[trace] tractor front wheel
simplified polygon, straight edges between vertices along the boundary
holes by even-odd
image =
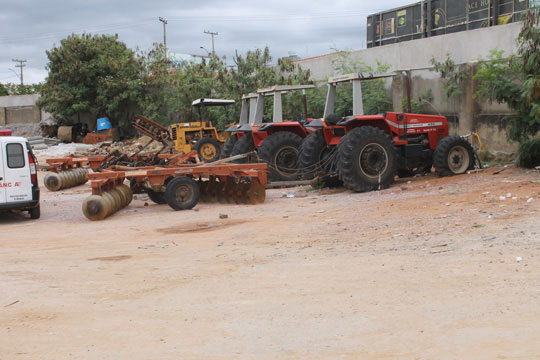
[[[377,128],[369,126],[363,126],[352,130],[345,135],[341,140],[338,149],[338,168],[342,181],[347,188],[356,192],[362,192],[387,188],[394,180],[397,164],[397,153],[390,137],[383,131]]]
[[[196,150],[200,159],[205,162],[212,162],[218,160],[220,155],[220,144],[215,138],[205,137],[196,142]]]
[[[165,198],[169,206],[175,210],[184,210],[193,208],[198,202],[200,194],[200,190],[196,182],[192,179],[188,177],[179,177],[172,180],[166,185]]]
[[[298,166],[298,159],[299,149],[303,139],[298,135],[294,133],[286,131],[280,131],[268,136],[262,143],[257,152],[260,158],[268,163],[270,171],[269,179],[272,181],[285,181],[298,180],[300,173]]]
[[[448,136],[439,142],[436,147],[433,155],[435,168],[440,176],[448,176],[462,174],[470,170],[474,169],[475,160],[473,147],[467,140],[459,136]]]

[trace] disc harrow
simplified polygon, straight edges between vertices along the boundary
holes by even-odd
[[[131,201],[133,193],[132,189],[139,189],[143,188],[155,194],[160,194],[171,208],[175,210],[192,209],[199,201],[235,204],[256,204],[263,203],[265,199],[265,188],[267,181],[267,164],[237,164],[221,163],[221,164],[201,166],[190,164],[183,164],[176,167],[146,167],[125,171],[105,170],[99,173],[89,173],[86,178],[91,179],[92,195],[83,202],[83,214],[90,220],[102,220],[128,205]],[[125,179],[129,181],[130,187],[124,184]]]

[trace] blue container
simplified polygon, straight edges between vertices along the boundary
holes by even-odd
[[[98,131],[105,130],[112,128],[112,125],[110,121],[107,117],[105,117],[97,119],[97,129]]]

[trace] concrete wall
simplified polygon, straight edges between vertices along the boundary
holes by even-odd
[[[442,114],[448,117],[453,134],[465,134],[475,131],[479,132],[487,148],[494,150],[511,151],[515,150],[517,144],[510,144],[506,138],[504,115],[511,114],[510,110],[505,104],[489,103],[479,103],[474,97],[475,85],[472,79],[475,64],[480,57],[486,59],[492,49],[504,50],[505,55],[517,54],[516,40],[521,28],[521,23],[504,25],[467,31],[415,40],[352,52],[349,57],[351,62],[360,61],[374,68],[381,62],[390,66],[389,72],[398,72],[397,75],[387,81],[387,89],[395,111],[403,111],[402,102],[406,95],[405,79],[399,72],[408,71],[411,81],[411,97],[417,97],[431,89],[433,97],[432,105],[425,108],[425,113]],[[472,69],[469,78],[462,86],[463,94],[459,100],[447,99],[443,91],[443,83],[438,72],[433,72],[431,62],[432,57],[439,61],[444,61],[448,55],[458,64],[469,64]],[[313,79],[322,80],[339,73],[335,65],[344,59],[338,54],[329,54],[319,57],[295,61],[305,70],[310,70]]]
[[[32,94],[28,95],[22,95],[0,96],[0,126],[4,126],[16,124],[36,124],[49,115],[37,107],[36,103],[40,96],[39,94]]]
[[[376,67],[378,60],[390,66],[390,71],[430,68],[432,66],[430,61],[433,57],[440,61],[446,59],[446,54],[450,53],[453,60],[457,63],[466,63],[475,61],[481,58],[486,58],[490,51],[494,49],[504,50],[505,54],[515,54],[517,50],[516,38],[521,28],[521,22],[467,31],[415,40],[356,51],[351,54],[351,59],[360,59],[369,66]],[[313,79],[324,80],[328,77],[337,74],[332,63],[340,57],[334,53],[322,56],[298,60],[294,62],[307,70],[309,69]]]

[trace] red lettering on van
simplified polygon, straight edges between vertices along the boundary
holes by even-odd
[[[8,187],[12,187],[12,183],[0,183],[0,187],[6,188]]]

